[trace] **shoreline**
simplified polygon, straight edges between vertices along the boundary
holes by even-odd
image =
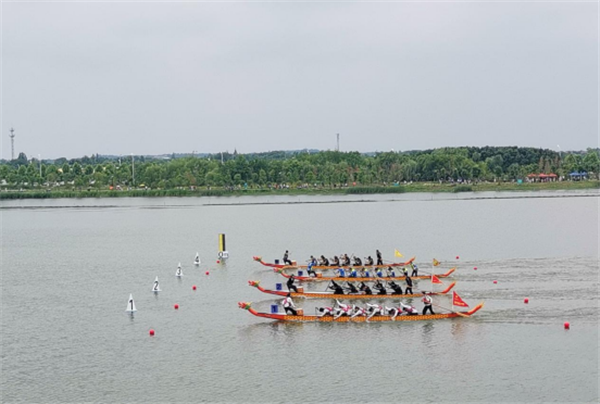
[[[260,195],[247,195],[249,198],[207,198],[208,200],[197,203],[178,203],[186,198],[175,198],[173,203],[165,203],[162,199],[171,197],[150,197],[145,204],[135,204],[135,208],[149,208],[153,209],[174,208],[184,209],[202,206],[207,207],[240,206],[281,205],[326,204],[353,203],[426,202],[471,201],[502,200],[545,199],[568,198],[600,198],[600,192],[584,192],[594,190],[588,189],[581,189],[574,192],[564,193],[559,190],[544,190],[540,193],[529,191],[523,191],[519,194],[502,190],[495,195],[484,195],[493,191],[463,193],[459,195],[453,195],[446,193],[416,192],[401,194],[389,194],[351,195],[345,194],[333,195],[317,194],[273,195],[261,195],[265,197],[281,197],[280,200],[269,200],[253,201],[249,200]],[[0,210],[37,209],[56,209],[69,208],[82,209],[111,208],[115,209],[130,207],[125,198],[118,198],[125,203],[102,204],[100,200],[107,202],[107,198],[95,198],[99,202],[93,203],[92,198],[63,198],[64,203],[56,204],[36,203],[31,199],[16,199],[0,201]],[[59,202],[58,198],[44,199],[50,203]],[[290,199],[284,197],[308,197],[311,199]],[[315,200],[314,197],[324,197],[327,199]],[[195,202],[203,198],[195,198]],[[152,203],[153,199],[160,203]],[[79,199],[78,203],[73,199]],[[419,197],[420,193],[424,197]]]
[[[337,188],[298,188],[276,189],[265,188],[235,189],[146,189],[113,190],[103,189],[42,190],[34,190],[0,191],[0,200],[45,199],[78,199],[101,198],[145,197],[149,198],[162,197],[218,197],[261,196],[288,196],[367,195],[417,193],[467,193],[490,192],[526,192],[583,190],[600,189],[600,180],[587,180],[585,181],[572,181],[537,183],[489,183],[467,184],[414,183],[395,186],[380,187],[372,186],[367,187],[356,186]]]

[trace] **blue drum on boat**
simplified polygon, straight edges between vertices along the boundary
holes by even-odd
[[[275,264],[279,264],[279,259],[275,259],[274,262]]]
[[[271,307],[271,313],[273,314],[277,314],[278,312],[278,305],[276,304],[272,304]]]
[[[303,271],[302,270],[298,270],[298,276],[303,276]]]
[[[277,291],[281,291],[282,289],[282,283],[276,283],[276,289]]]

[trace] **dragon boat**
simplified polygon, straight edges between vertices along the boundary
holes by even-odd
[[[249,286],[255,287],[259,290],[264,293],[282,296],[287,296],[288,292],[292,298],[310,298],[333,299],[365,299],[396,298],[396,299],[403,298],[409,298],[420,297],[424,295],[424,293],[408,294],[388,294],[384,295],[374,294],[370,295],[362,294],[335,294],[332,292],[304,292],[303,287],[297,287],[299,292],[289,292],[281,290],[274,290],[266,289],[260,286],[259,281],[248,281]],[[439,292],[427,292],[428,295],[446,295],[456,284],[456,282],[452,282],[447,288]]]
[[[317,272],[315,277],[308,276],[294,275],[295,279],[299,281],[332,281],[330,280],[339,281],[368,282],[378,280],[387,280],[402,281],[406,278],[403,276],[375,277],[377,276],[367,277],[356,277],[322,276],[321,272]],[[451,275],[456,270],[455,266],[443,274],[434,274],[438,278],[445,278]],[[292,275],[285,273],[283,268],[274,268],[275,272],[279,273],[286,278],[290,278]],[[430,279],[432,275],[427,275],[411,276],[411,280],[422,279]]]
[[[282,321],[303,322],[367,322],[367,317],[361,316],[351,318],[347,316],[342,316],[335,318],[329,315],[320,317],[316,315],[293,315],[258,312],[251,307],[251,303],[245,302],[238,302],[239,308],[247,310],[252,314],[259,317]],[[392,316],[386,315],[377,315],[370,318],[368,322],[400,322],[409,321],[432,320],[460,317],[470,317],[484,306],[482,302],[468,311],[462,312],[453,312],[441,314],[413,315],[400,315],[392,319]]]
[[[406,262],[400,263],[389,263],[384,265],[354,266],[353,265],[347,266],[322,266],[318,265],[312,266],[313,269],[320,270],[335,269],[342,268],[346,269],[357,268],[355,269],[367,268],[384,269],[390,267],[405,267],[411,264],[415,259],[415,257],[413,257]],[[271,263],[264,262],[260,256],[254,256],[253,260],[258,262],[265,266],[275,269],[305,269],[309,267],[306,265],[291,265]]]

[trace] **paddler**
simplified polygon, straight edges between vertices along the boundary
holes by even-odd
[[[363,282],[361,282],[359,286],[359,290],[360,290],[365,293],[364,294],[368,295],[372,295],[373,293],[371,289]]]
[[[333,315],[333,313],[334,309],[331,307],[320,307],[316,310],[321,313],[316,316],[321,317],[322,317],[326,315]]]
[[[433,301],[431,296],[426,292],[424,292],[424,297],[423,295],[422,301],[424,304],[424,306],[422,314],[424,315],[429,311],[432,315],[436,313],[433,312],[432,305]]]
[[[337,305],[336,309],[337,313],[334,317],[334,319],[336,319],[343,315],[349,315],[351,310],[351,307],[348,305],[340,303],[337,299],[336,301]]]
[[[358,289],[354,286],[355,285],[349,282],[346,282],[347,286],[348,293],[351,294],[357,294],[359,293]]]
[[[343,267],[340,267],[335,270],[339,277],[344,278],[346,277],[345,270]]]
[[[323,255],[320,256],[321,260],[320,265],[323,266],[329,266],[329,260]]]
[[[332,259],[331,264],[331,266],[340,266],[340,262],[338,256],[334,256]]]
[[[405,290],[405,294],[413,294],[412,288],[413,284],[412,280],[408,274],[406,274],[405,279],[407,286]]]
[[[333,290],[333,294],[339,295],[343,295],[344,293],[343,288],[333,280],[331,280],[328,289],[332,289]]]
[[[367,256],[369,257],[365,258],[365,266],[373,266],[374,262],[372,257],[371,256]]]
[[[367,321],[369,321],[369,319],[378,314],[383,315],[384,315],[384,310],[382,306],[378,304],[373,304],[367,303],[368,308],[367,311],[370,311],[370,315],[367,317]]]
[[[394,321],[397,316],[402,313],[402,307],[387,307],[386,305],[385,310],[385,312],[389,315],[391,315],[391,320]]]
[[[377,248],[376,252],[377,260],[377,265],[380,266],[378,265],[383,265],[382,255],[380,251]]]
[[[352,313],[351,318],[353,318],[357,316],[365,316],[367,313],[365,309],[361,307],[354,305],[353,306],[352,310],[353,314]]]
[[[362,260],[358,257],[354,257],[354,266],[362,266]]]
[[[374,285],[374,290],[375,288],[378,292],[377,295],[387,295],[387,291],[384,285],[378,280],[377,280]]]
[[[350,266],[350,259],[347,254],[344,254],[343,256],[343,260],[342,265],[345,266]]]
[[[298,292],[297,288],[294,284],[295,278],[296,277],[292,274],[286,283],[287,286],[289,291],[291,292],[293,290],[294,292]]]
[[[401,302],[400,305],[404,312],[405,312],[409,315],[417,315],[418,313],[417,309],[414,307],[410,305],[406,305]]]
[[[282,302],[282,305],[284,309],[286,314],[297,315],[297,312],[296,307],[292,299],[291,300],[291,295],[289,292],[286,297]]]
[[[393,281],[389,281],[388,285],[393,291],[392,295],[393,294],[397,294],[402,295],[403,293],[403,292],[400,286]]]
[[[288,265],[292,265],[292,263],[289,259],[289,252],[290,251],[286,250],[283,256],[283,260],[284,264]]]

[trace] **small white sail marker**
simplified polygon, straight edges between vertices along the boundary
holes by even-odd
[[[175,276],[178,277],[182,277],[183,275],[182,269],[181,267],[181,263],[179,263]]]
[[[157,275],[153,284],[152,291],[155,292],[160,292],[161,290],[159,286],[158,276]]]
[[[200,265],[201,261],[200,260],[199,254],[197,251],[194,261],[194,265]]]
[[[137,311],[136,307],[135,306],[134,300],[132,296],[132,294],[130,294],[126,310],[126,312],[132,313]]]

